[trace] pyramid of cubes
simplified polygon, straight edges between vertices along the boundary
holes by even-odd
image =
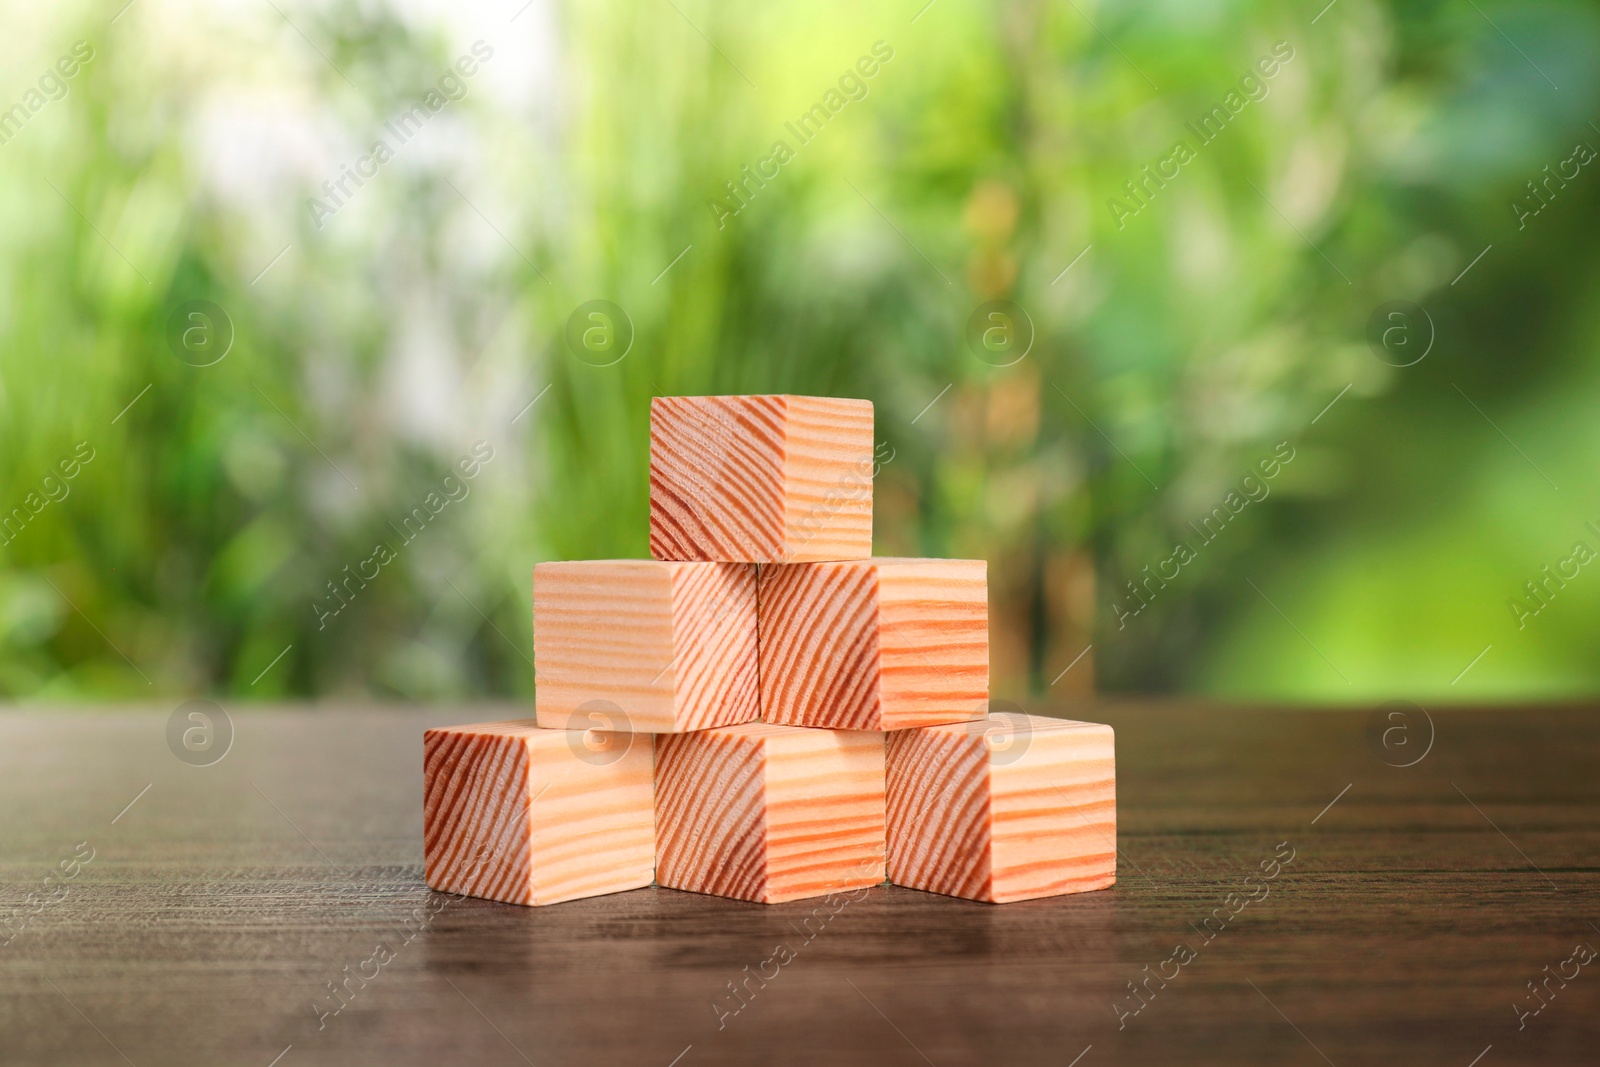
[[[652,885],[773,904],[885,883],[982,901],[1004,902],[1105,888],[1116,881],[1115,752],[1110,726],[989,711],[987,577],[985,561],[871,557],[874,408],[865,400],[776,395],[655,398],[650,412],[650,560],[549,562],[533,569],[536,719],[430,729],[424,739],[424,844],[427,883],[432,889],[536,906]]]

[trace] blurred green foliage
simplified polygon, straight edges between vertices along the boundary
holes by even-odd
[[[646,554],[648,400],[663,393],[800,392],[870,397],[890,460],[876,484],[879,551],[990,559],[996,691],[1175,690],[1271,699],[1543,697],[1595,692],[1600,572],[1545,578],[1600,528],[1600,300],[1595,299],[1600,166],[1547,182],[1580,143],[1600,147],[1600,13],[1585,4],[960,3],[736,5],[706,2],[448,5],[190,5],[141,0],[124,10],[70,3],[7,13],[0,119],[0,508],[0,694],[38,699],[531,694],[530,569],[540,559]],[[1424,307],[1434,336],[1425,360],[1395,368],[1367,343],[1369,317],[1393,299]],[[568,316],[595,298],[623,307],[632,346],[616,363],[567,345]],[[1033,339],[1023,359],[971,343],[969,318],[991,300],[1023,308]],[[1211,541],[1192,533],[1282,441],[1295,456]],[[1143,583],[1182,538],[1195,548],[1174,579]],[[208,367],[178,340],[192,326],[228,353]],[[201,299],[224,309],[226,323],[186,317]],[[821,103],[820,129],[790,126]],[[457,463],[490,452],[470,479]]]

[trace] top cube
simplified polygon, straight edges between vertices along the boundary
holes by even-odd
[[[659,397],[652,400],[650,460],[650,551],[657,560],[786,563],[865,559],[871,555],[873,469],[873,405],[867,400],[780,395],[751,396]]]

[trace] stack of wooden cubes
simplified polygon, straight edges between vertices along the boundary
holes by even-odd
[[[431,888],[520,904],[546,904],[651,885],[772,903],[884,883],[995,903],[1104,888],[1116,880],[1115,774],[1112,730],[1103,725],[989,711],[986,562],[872,557],[873,408],[866,400],[781,396],[657,397],[650,413],[650,560],[546,562],[533,570],[536,720],[429,729],[424,744],[426,880]]]

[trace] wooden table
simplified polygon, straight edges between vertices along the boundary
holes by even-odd
[[[1081,1065],[1120,1063],[1550,1065],[1600,1059],[1600,963],[1568,963],[1580,942],[1600,949],[1600,708],[1433,710],[1434,739],[1419,763],[1427,728],[1419,717],[1387,748],[1371,743],[1371,712],[1119,704],[1053,710],[1115,725],[1120,759],[1121,884],[1107,892],[996,907],[881,887],[831,913],[812,902],[763,907],[654,888],[534,910],[429,893],[420,878],[420,741],[424,725],[518,716],[516,708],[232,710],[236,734],[226,757],[209,766],[187,766],[168,749],[168,709],[14,711],[0,717],[0,880],[15,936],[0,951],[0,1064],[538,1064]],[[1562,970],[1575,975],[1535,1002],[1527,984]],[[1293,854],[1266,880],[1261,862]],[[771,963],[781,943],[794,958]]]

